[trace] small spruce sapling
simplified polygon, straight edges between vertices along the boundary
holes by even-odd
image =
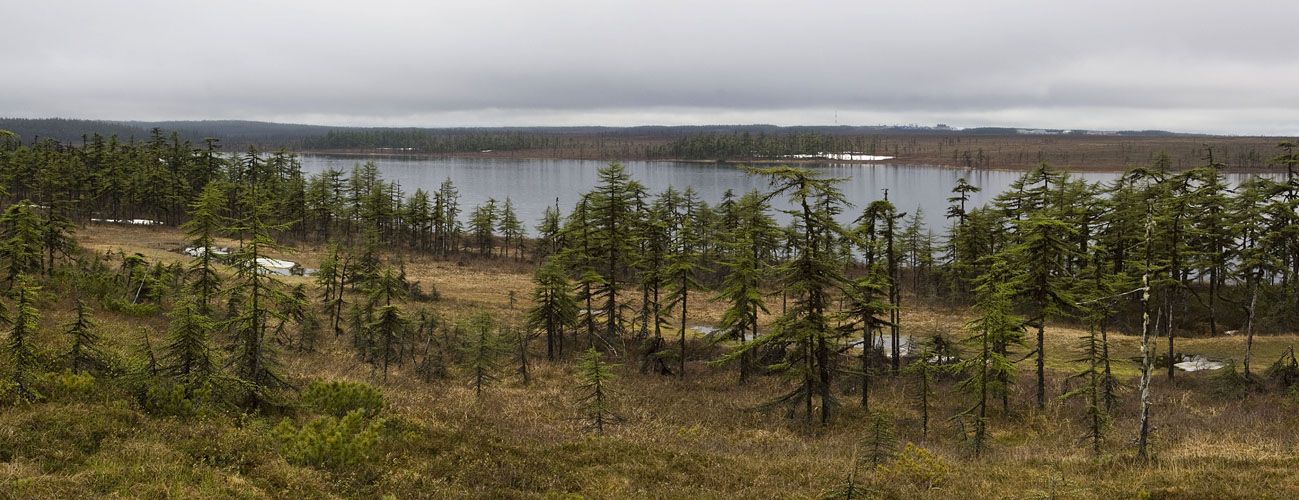
[[[582,415],[590,424],[587,429],[594,429],[597,435],[603,435],[605,425],[618,420],[612,412],[613,404],[612,400],[618,393],[615,383],[617,378],[613,371],[619,365],[602,362],[602,354],[594,348],[590,348],[580,357],[578,377],[580,395],[578,401],[581,407]]]

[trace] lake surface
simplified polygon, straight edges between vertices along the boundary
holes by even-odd
[[[353,156],[301,155],[303,170],[309,175],[333,168],[348,171],[359,161],[374,161],[385,180],[398,183],[407,196],[418,188],[431,192],[436,191],[444,180],[450,178],[458,190],[464,214],[491,197],[502,203],[509,196],[531,234],[547,206],[558,204],[563,214],[571,212],[581,195],[597,186],[597,169],[606,166],[607,162],[587,160],[368,157],[360,160]],[[944,217],[952,189],[960,178],[983,189],[972,197],[970,208],[988,203],[1023,173],[887,163],[857,164],[827,164],[806,165],[828,176],[847,179],[839,186],[853,206],[840,216],[841,222],[852,222],[871,201],[884,198],[884,189],[899,211],[911,213],[919,207],[924,211],[926,225],[940,235],[948,223]],[[671,186],[681,191],[690,186],[709,204],[716,204],[728,189],[739,196],[753,189],[766,190],[769,186],[766,177],[750,175],[733,164],[631,161],[623,163],[633,179],[646,186],[651,194],[656,194]],[[1091,183],[1115,179],[1118,173],[1084,173],[1076,174]],[[1229,173],[1229,182],[1235,184],[1247,176]],[[772,203],[778,209],[785,204]]]

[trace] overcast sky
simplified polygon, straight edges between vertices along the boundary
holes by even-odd
[[[740,1],[672,0],[624,1],[470,0],[452,1],[85,1],[33,0],[6,3],[0,12],[0,116],[148,120],[171,119],[244,119],[336,125],[423,126],[601,125],[756,123],[820,125],[932,124],[1103,129],[1157,129],[1232,134],[1299,135],[1299,1],[1091,0],[1082,2],[1024,1]]]

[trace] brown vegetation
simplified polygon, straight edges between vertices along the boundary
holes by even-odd
[[[816,498],[842,484],[870,416],[851,403],[852,383],[846,378],[838,390],[845,405],[834,423],[810,436],[780,413],[753,410],[785,387],[778,377],[756,377],[748,386],[736,386],[733,369],[705,365],[721,351],[699,344],[686,379],[639,374],[629,362],[618,369],[622,393],[615,410],[621,421],[600,438],[587,434],[576,415],[572,363],[537,363],[530,385],[507,375],[480,400],[459,377],[425,384],[407,366],[395,368],[381,387],[391,404],[379,446],[380,460],[353,470],[330,472],[288,464],[263,437],[276,418],[211,417],[192,421],[150,417],[110,395],[56,394],[50,403],[0,408],[0,498],[138,497],[143,498],[516,498]],[[947,475],[931,487],[902,474],[860,472],[883,498],[1294,498],[1299,495],[1299,437],[1294,433],[1299,395],[1270,392],[1219,393],[1212,373],[1185,374],[1172,382],[1155,378],[1154,463],[1137,463],[1128,442],[1135,436],[1137,400],[1129,390],[1115,412],[1114,430],[1101,459],[1093,459],[1082,438],[1081,401],[1049,402],[1044,411],[1034,409],[1030,363],[1024,363],[1009,415],[993,414],[989,452],[974,460],[955,425],[940,421],[968,405],[948,377],[940,377],[934,431],[923,441],[908,380],[887,377],[877,382],[873,402],[895,422],[901,442],[911,441],[942,458]],[[508,322],[517,321],[530,285],[526,267],[469,261],[459,264],[414,259],[405,264],[410,279],[437,286],[444,299],[427,307],[452,318],[487,309]],[[379,384],[370,366],[356,358],[346,340],[327,335],[315,353],[285,355],[286,373],[299,388],[314,379],[342,379]],[[150,259],[183,259],[173,252],[182,236],[174,230],[93,226],[79,233],[83,244],[92,251],[140,252]],[[1081,331],[1065,324],[1047,329],[1051,394],[1064,393]],[[942,333],[958,338],[968,311],[937,306],[908,308],[901,318],[915,336]],[[99,312],[107,342],[124,352],[137,341],[140,319]],[[1217,357],[1240,357],[1243,338],[1181,339],[1182,349]],[[1116,370],[1129,382],[1136,376],[1137,337],[1113,335]],[[1299,337],[1288,335],[1257,338],[1254,355],[1270,362]],[[50,313],[43,320],[45,345],[61,345],[57,332],[68,314]],[[722,307],[699,297],[700,324],[716,321]],[[46,312],[71,309],[68,296],[48,295],[40,308]],[[310,248],[287,257],[313,268],[322,252]],[[513,310],[508,305],[511,290],[521,299]]]

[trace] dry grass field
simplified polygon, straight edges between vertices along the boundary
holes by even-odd
[[[779,376],[760,376],[740,387],[735,369],[705,364],[722,352],[694,337],[685,379],[640,374],[633,363],[621,361],[615,410],[619,420],[602,436],[593,435],[579,416],[573,360],[535,363],[530,384],[524,385],[508,361],[502,361],[497,382],[477,398],[463,373],[426,384],[406,365],[396,366],[383,383],[355,354],[348,340],[328,335],[313,353],[282,353],[283,371],[298,388],[315,379],[341,379],[379,385],[390,404],[373,461],[341,471],[289,464],[266,436],[281,415],[213,415],[189,420],[144,414],[120,385],[105,380],[90,394],[57,394],[38,404],[0,407],[0,498],[818,498],[843,485],[871,417],[856,404],[858,387],[846,376],[837,388],[843,405],[832,424],[809,433],[781,412],[754,409],[789,387]],[[940,377],[929,436],[922,436],[913,385],[907,377],[881,377],[873,389],[873,407],[895,423],[900,443],[912,442],[934,454],[931,464],[888,464],[890,471],[859,470],[857,478],[872,490],[870,498],[1299,499],[1299,395],[1262,390],[1220,395],[1212,373],[1179,373],[1174,381],[1154,378],[1153,462],[1134,460],[1138,405],[1134,389],[1124,391],[1100,458],[1093,458],[1086,442],[1081,401],[1050,401],[1042,412],[1034,408],[1031,361],[1023,362],[1008,414],[993,412],[989,452],[976,460],[950,417],[971,404],[948,377]],[[456,319],[486,309],[506,323],[519,322],[531,289],[528,266],[490,261],[444,262],[413,258],[405,266],[410,279],[437,286],[441,301],[408,306]],[[172,229],[93,226],[78,233],[88,251],[139,252],[151,260],[179,260],[180,233]],[[1051,395],[1066,392],[1083,331],[1066,324],[1047,328]],[[165,321],[101,312],[95,316],[114,353],[135,355],[142,327],[163,332]],[[968,310],[918,305],[904,310],[903,325],[915,335],[941,332],[958,337]],[[59,331],[69,317],[68,291],[49,289],[42,300],[42,346],[63,346]],[[1215,357],[1240,359],[1245,341],[1238,337],[1178,339],[1180,349]],[[1135,386],[1139,338],[1113,334],[1115,371]],[[1293,334],[1257,338],[1254,352],[1264,367],[1299,339]],[[713,325],[723,308],[703,297],[690,308],[701,313],[689,324]],[[322,250],[310,248],[283,257],[315,268]]]

